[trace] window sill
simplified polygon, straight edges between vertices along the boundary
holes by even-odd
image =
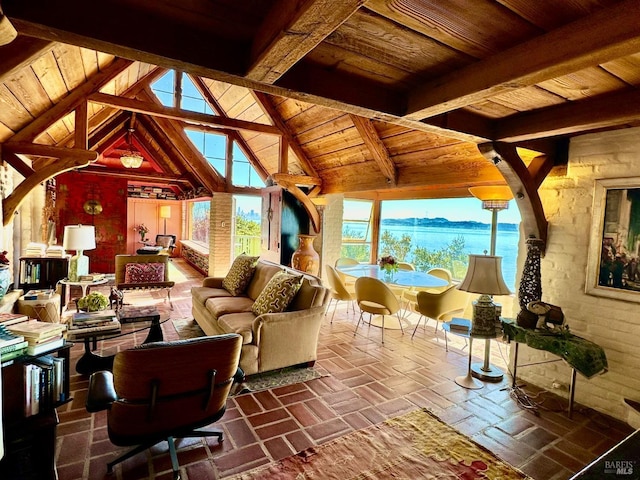
[[[180,243],[185,246],[203,255],[208,255],[210,250],[206,247],[205,247],[198,243],[192,241],[186,240],[181,240]]]

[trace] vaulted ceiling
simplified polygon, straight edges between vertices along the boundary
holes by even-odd
[[[185,3],[167,0],[104,0],[98,3],[79,0],[0,0],[0,8],[19,36],[0,48],[0,139],[3,159],[25,175],[65,167],[125,176],[134,182],[169,185],[183,194],[235,190],[223,175],[217,174],[188,140],[183,127],[227,133],[237,141],[260,176],[291,186],[307,186],[311,196],[337,192],[377,198],[466,197],[470,186],[508,183],[512,190],[530,198],[530,214],[541,217],[535,191],[550,171],[562,172],[571,135],[640,125],[640,0],[536,0],[192,0]],[[160,106],[148,85],[169,69],[186,72],[217,116]],[[136,171],[122,169],[117,158],[127,143],[129,129],[133,129],[134,144],[145,154],[144,166]],[[68,150],[34,148],[32,142]],[[21,165],[21,155],[27,155],[34,163]]]

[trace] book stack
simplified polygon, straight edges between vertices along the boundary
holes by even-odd
[[[10,313],[6,312],[4,313],[0,313],[0,325],[6,326],[27,321],[29,320],[28,315],[19,313]]]
[[[43,300],[50,299],[54,295],[54,291],[50,289],[41,289],[39,290],[30,290],[24,295],[23,300]]]
[[[15,334],[7,329],[6,325],[0,323],[0,362],[6,362],[24,354],[26,351],[28,343],[23,336]]]
[[[47,257],[54,258],[63,258],[67,255],[63,247],[58,245],[50,245],[46,250],[45,256]]]
[[[92,273],[94,274],[83,275],[79,276],[79,281],[83,282],[85,281],[92,282],[102,280],[106,277],[106,274]]]
[[[115,311],[111,309],[94,312],[77,312],[73,314],[70,330],[76,333],[89,333],[94,331],[98,331],[102,332],[112,330],[120,330],[120,325]]]
[[[470,331],[470,324],[471,322],[467,319],[457,318],[453,318],[449,323],[449,327],[452,332],[456,332],[469,333]]]
[[[44,257],[46,250],[46,245],[41,243],[29,242],[25,250],[25,256],[30,257]]]
[[[23,365],[24,382],[25,408],[25,416],[37,415],[41,411],[45,411],[66,400],[63,387],[64,377],[64,358],[46,355],[35,359],[30,363]]]
[[[24,336],[28,344],[26,354],[34,356],[58,348],[64,345],[63,332],[67,329],[64,324],[51,323],[34,320],[15,324],[7,326],[7,329],[15,334]]]

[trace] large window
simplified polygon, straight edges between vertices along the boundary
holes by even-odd
[[[260,255],[261,251],[261,197],[250,195],[234,195],[234,258],[243,253],[256,256]]]
[[[371,229],[372,209],[373,204],[371,201],[349,200],[345,200],[344,203],[342,237],[341,256],[355,259],[366,263],[370,262],[372,237]]]
[[[256,187],[260,188],[265,186],[264,182],[257,173],[250,163],[242,149],[241,149],[234,140],[232,151],[233,159],[232,184],[239,186],[243,186]]]
[[[226,135],[196,131],[187,129],[186,132],[189,138],[211,165],[223,178],[225,174],[226,164],[226,145],[227,139]]]
[[[469,254],[482,254],[490,249],[492,213],[482,209],[482,202],[474,198],[456,199],[398,200],[381,202],[381,213],[379,247],[378,256],[391,254],[399,260],[413,263],[418,270],[426,271],[434,267],[442,267],[450,270],[456,279],[462,279],[466,272]],[[497,234],[496,255],[503,257],[502,266],[505,282],[514,291],[516,283],[515,279],[520,217],[518,209],[512,205],[510,209],[499,212]]]

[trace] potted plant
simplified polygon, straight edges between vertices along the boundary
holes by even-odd
[[[93,312],[97,311],[104,310],[109,306],[109,301],[108,297],[103,294],[99,292],[93,292],[77,300],[77,308],[89,312]]]

